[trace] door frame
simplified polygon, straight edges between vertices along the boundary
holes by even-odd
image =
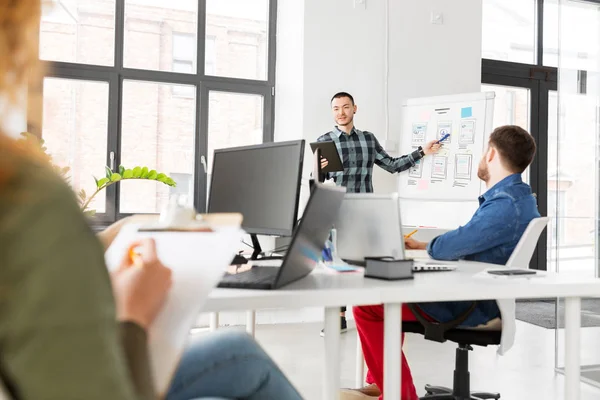
[[[551,67],[544,67],[484,59],[482,63],[482,84],[496,85],[528,89],[530,93],[529,130],[537,145],[536,155],[529,169],[530,173],[530,184],[537,199],[538,209],[542,216],[547,216],[548,140],[549,92],[558,90],[558,69]],[[547,230],[543,231],[535,251],[530,262],[530,268],[537,270],[547,270]]]

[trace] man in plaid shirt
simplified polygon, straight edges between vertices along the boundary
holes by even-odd
[[[372,177],[374,164],[391,173],[406,171],[426,155],[436,153],[441,146],[432,141],[417,149],[410,154],[395,158],[388,155],[372,133],[355,129],[353,122],[353,117],[357,110],[353,97],[349,93],[341,92],[334,95],[331,102],[334,119],[336,123],[334,130],[319,137],[317,142],[334,141],[345,170],[326,174],[328,179],[333,179],[337,185],[346,187],[348,193],[368,193],[373,192]],[[328,161],[323,157],[320,164],[323,168],[328,165]]]
[[[401,172],[407,170],[426,155],[436,153],[441,146],[435,140],[427,143],[424,148],[420,146],[410,154],[395,158],[388,155],[372,133],[355,129],[353,122],[353,117],[357,110],[353,97],[349,93],[341,92],[334,95],[331,100],[332,110],[336,126],[333,131],[327,133],[317,138],[319,142],[334,141],[343,166],[344,170],[339,172],[327,173],[326,178],[334,180],[337,185],[346,187],[348,193],[369,193],[373,192],[372,176],[374,163],[390,173]],[[347,332],[347,324],[345,316],[346,307],[341,307],[341,332]],[[322,169],[328,165],[328,160],[322,157],[321,162]],[[324,330],[321,330],[321,335],[324,336]]]

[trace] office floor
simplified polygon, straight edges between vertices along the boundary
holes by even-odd
[[[554,372],[554,331],[517,321],[517,335],[515,345],[507,355],[502,357],[497,355],[494,348],[475,348],[470,357],[471,389],[501,392],[502,399],[511,400],[532,399],[565,400],[563,393],[563,376]],[[323,368],[323,339],[319,335],[321,324],[297,324],[258,325],[256,338],[281,367],[307,400],[321,400],[321,387]],[[421,336],[408,334],[405,348],[419,394],[423,395],[422,390],[425,383],[451,386],[454,366],[455,344],[449,342],[442,344],[425,341]],[[342,335],[342,387],[354,387],[356,332],[352,325],[348,332]],[[600,364],[600,328],[585,328],[582,335],[582,363]],[[582,400],[600,399],[600,389],[582,383]],[[242,327],[224,329],[244,329]]]

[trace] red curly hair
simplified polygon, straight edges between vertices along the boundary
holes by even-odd
[[[0,121],[6,117],[6,113],[10,106],[23,106],[19,102],[19,94],[30,85],[38,84],[41,75],[41,71],[38,55],[38,38],[41,13],[41,0],[0,0],[0,100]],[[19,160],[32,159],[40,159],[34,150],[6,136],[0,126],[0,190],[13,175],[18,166]],[[31,121],[37,123],[40,121]]]

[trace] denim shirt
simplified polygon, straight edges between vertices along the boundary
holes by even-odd
[[[431,241],[427,247],[428,254],[434,259],[443,260],[456,260],[463,259],[505,265],[511,254],[531,220],[540,216],[537,208],[536,199],[532,194],[530,186],[523,182],[520,174],[513,174],[500,181],[479,198],[479,207],[469,222],[465,225],[438,237]]]

